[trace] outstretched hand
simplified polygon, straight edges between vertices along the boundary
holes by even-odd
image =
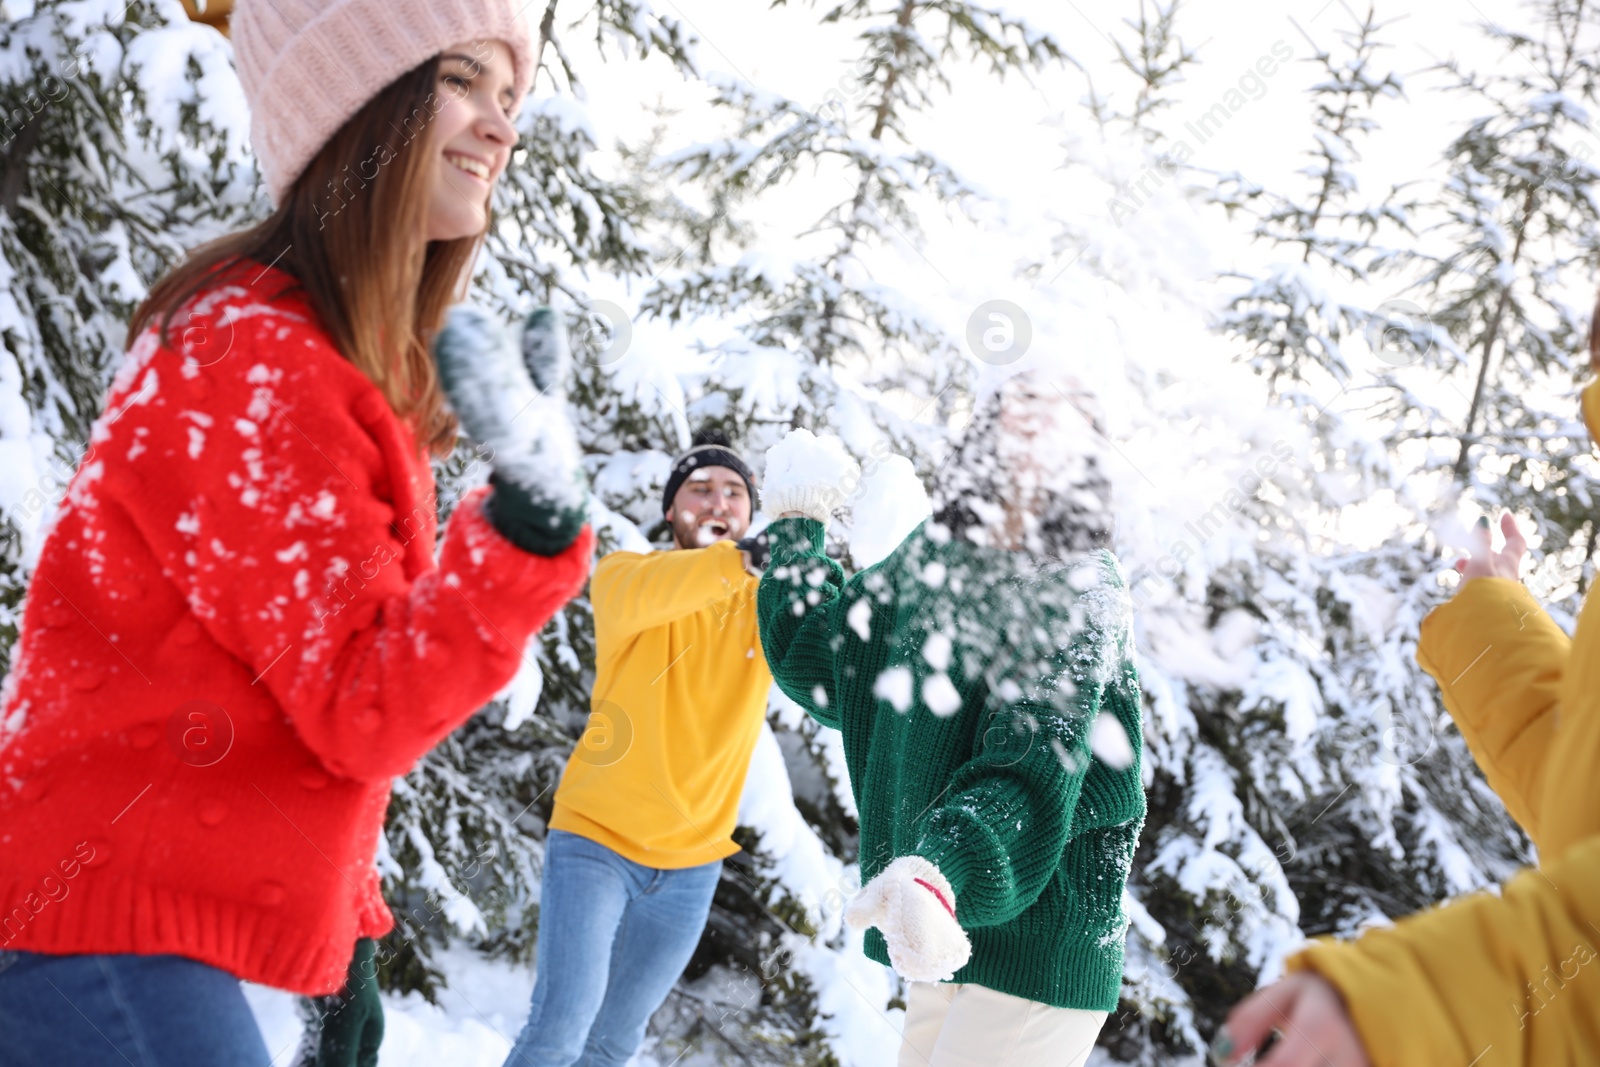
[[[1458,560],[1454,568],[1466,580],[1482,577],[1496,577],[1520,580],[1520,567],[1527,550],[1527,542],[1511,513],[1507,511],[1502,513],[1500,524],[1505,543],[1504,548],[1497,552],[1492,550],[1490,525],[1487,518],[1480,519],[1473,529],[1474,544],[1471,555]]]
[[[764,531],[748,536],[736,542],[736,546],[741,552],[746,571],[758,578],[763,577],[770,561],[770,540],[768,534]]]
[[[1233,1009],[1212,1047],[1212,1062],[1219,1067],[1229,1067],[1240,1062],[1247,1052],[1257,1050],[1276,1029],[1282,1037],[1255,1067],[1371,1067],[1360,1037],[1336,988],[1315,973],[1301,972],[1286,977],[1248,997]]]

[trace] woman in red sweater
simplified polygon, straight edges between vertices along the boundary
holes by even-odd
[[[441,346],[437,368],[426,343],[460,295],[489,222],[489,196],[517,138],[511,120],[531,81],[534,50],[517,0],[240,0],[232,28],[257,153],[277,210],[262,224],[204,247],[155,287],[130,324],[131,343],[35,570],[0,714],[0,1064],[262,1065],[269,1060],[237,979],[318,995],[341,988],[355,942],[391,929],[374,864],[391,782],[512,678],[528,640],[584,583],[593,549],[576,446],[558,399],[540,395],[512,346]],[[458,416],[465,432],[495,449],[493,483],[458,502],[436,559],[436,503],[429,459],[454,445]]]

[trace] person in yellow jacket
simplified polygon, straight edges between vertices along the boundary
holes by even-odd
[[[1489,782],[1539,849],[1539,866],[1516,875],[1499,894],[1482,893],[1462,898],[1346,942],[1320,940],[1287,961],[1288,976],[1236,1006],[1213,1048],[1214,1061],[1232,1065],[1277,1029],[1280,1039],[1257,1067],[1561,1067],[1600,1064],[1600,689],[1600,594],[1589,594],[1570,641],[1517,578],[1525,543],[1509,514],[1502,518],[1506,549],[1490,553],[1488,524],[1481,525],[1479,551],[1456,566],[1465,579],[1452,599],[1423,621],[1417,660],[1440,684],[1445,703]],[[1583,411],[1591,436],[1600,443],[1600,384],[1597,380],[1584,392]],[[1600,372],[1600,335],[1591,335],[1591,355]]]
[[[759,644],[754,600],[765,551],[763,538],[746,538],[756,494],[750,469],[718,431],[702,431],[671,469],[663,497],[664,518],[671,524],[675,548],[666,552],[614,552],[597,563],[589,586],[596,634],[596,671],[588,730],[567,764],[556,795],[546,844],[537,945],[536,978],[529,1019],[505,1062],[507,1066],[624,1065],[642,1042],[647,1024],[687,965],[706,923],[724,859],[739,850],[732,839],[741,792],[773,682]]]

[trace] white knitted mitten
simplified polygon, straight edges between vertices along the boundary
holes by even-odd
[[[971,948],[969,939],[955,917],[955,895],[947,880],[933,863],[912,854],[895,859],[853,898],[844,915],[852,927],[876,926],[884,934],[892,966],[902,976],[911,981],[940,981],[950,979],[970,958]]]
[[[778,444],[767,450],[762,488],[763,511],[774,518],[792,510],[822,523],[828,522],[832,514],[859,485],[861,474],[859,466],[836,436],[826,434],[818,436],[805,429],[796,429],[789,432]]]

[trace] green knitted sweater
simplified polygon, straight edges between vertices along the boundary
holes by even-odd
[[[957,918],[972,942],[972,958],[952,978],[1054,1006],[1113,1012],[1119,1000],[1127,920],[1120,901],[1145,811],[1140,769],[1141,697],[1130,655],[1130,609],[1124,580],[1114,558],[1105,551],[1075,563],[1049,562],[937,536],[943,528],[925,522],[886,559],[845,581],[841,567],[823,553],[824,527],[811,519],[789,518],[770,524],[771,559],[757,596],[762,645],[777,684],[824,726],[840,729],[859,819],[861,879],[867,882],[896,857],[915,853],[936,864],[955,890]],[[880,931],[866,935],[865,954],[882,964],[890,962]],[[1128,740],[1133,760],[1117,759],[1115,720]]]

